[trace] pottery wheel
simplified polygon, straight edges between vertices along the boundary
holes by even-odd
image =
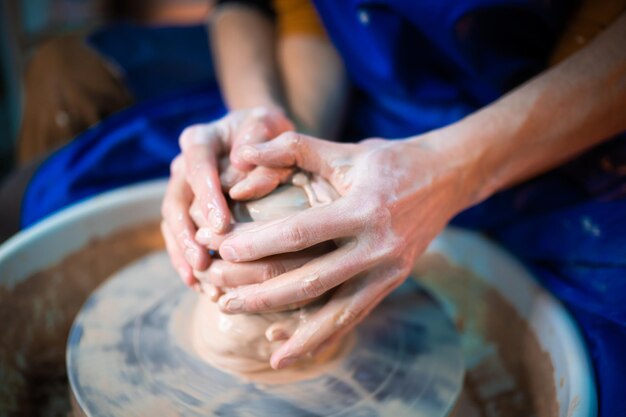
[[[100,416],[347,416],[441,417],[449,414],[461,390],[464,371],[460,339],[452,323],[432,296],[410,279],[393,293],[355,329],[351,346],[337,362],[313,378],[284,384],[254,382],[219,370],[204,362],[194,352],[187,339],[180,336],[189,324],[184,318],[190,317],[197,295],[182,285],[170,265],[166,253],[160,252],[145,257],[117,273],[91,295],[76,318],[69,337],[67,351],[67,368],[77,415]]]

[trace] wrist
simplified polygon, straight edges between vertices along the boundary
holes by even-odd
[[[454,215],[482,201],[490,196],[496,188],[493,177],[488,175],[485,151],[478,141],[482,138],[476,136],[477,131],[467,124],[459,122],[418,136],[409,138],[407,142],[416,147],[421,155],[418,160],[427,160],[429,165],[437,172],[437,176],[441,178],[442,186],[450,190],[453,195],[450,199]]]

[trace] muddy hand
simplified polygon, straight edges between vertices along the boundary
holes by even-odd
[[[180,139],[181,154],[172,161],[170,178],[162,206],[162,230],[168,252],[175,268],[185,283],[199,290],[199,284],[193,274],[193,270],[207,270],[211,260],[206,249],[194,240],[198,227],[206,226],[217,234],[222,234],[228,230],[231,221],[230,214],[223,191],[229,191],[234,198],[251,198],[268,193],[289,174],[289,168],[256,167],[238,157],[238,151],[241,146],[268,141],[293,126],[281,111],[273,109],[258,108],[233,112],[213,123],[190,126],[182,133]],[[194,199],[198,202],[194,210],[195,223],[190,212]],[[225,157],[230,157],[230,164],[219,164]]]
[[[273,141],[258,145],[241,147],[240,154],[244,161],[269,168],[296,167],[322,176],[333,185],[342,197],[327,205],[311,208],[281,220],[267,223],[255,222],[248,227],[233,231],[220,243],[219,252],[224,261],[236,263],[254,261],[278,254],[296,252],[323,242],[334,241],[339,243],[337,249],[308,262],[300,267],[263,282],[234,289],[218,299],[221,309],[228,313],[261,312],[315,298],[334,289],[330,300],[306,322],[299,327],[291,338],[272,356],[271,363],[274,368],[282,368],[307,353],[314,351],[331,338],[337,338],[351,329],[387,295],[405,280],[416,256],[420,254],[451,218],[465,206],[467,199],[461,189],[460,174],[446,164],[446,155],[429,146],[427,136],[401,141],[368,140],[357,144],[338,144],[294,133],[286,133]]]

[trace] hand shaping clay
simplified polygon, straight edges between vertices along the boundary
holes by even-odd
[[[199,355],[220,369],[244,374],[270,370],[269,357],[279,346],[282,341],[288,338],[302,321],[316,308],[318,303],[312,303],[293,310],[260,314],[223,314],[215,303],[207,295],[201,294],[194,313],[191,334],[192,342]],[[233,215],[237,222],[262,221],[276,220],[302,211],[312,207],[328,204],[339,196],[331,185],[322,178],[316,176],[310,177],[301,171],[292,176],[291,184],[283,185],[268,195],[260,199],[246,202],[235,202],[232,207]]]

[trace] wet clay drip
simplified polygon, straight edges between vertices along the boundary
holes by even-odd
[[[201,294],[193,315],[191,333],[191,341],[198,354],[214,366],[227,371],[242,374],[256,373],[271,370],[269,363],[270,356],[280,345],[318,306],[314,302],[293,310],[260,314],[223,314],[208,295]],[[333,187],[322,178],[316,176],[310,177],[302,172],[294,174],[290,184],[281,186],[267,196],[257,200],[246,202],[234,202],[232,209],[235,220],[240,222],[277,220],[313,207],[330,203],[338,196]],[[319,366],[321,362],[330,358],[328,354],[323,356],[302,361],[298,376],[306,375],[308,368]],[[284,377],[272,376],[272,380],[289,380],[286,373],[281,373]],[[340,348],[335,345],[334,349],[327,349],[326,353],[335,351]]]
[[[452,417],[554,417],[558,415],[558,407],[552,362],[548,353],[542,349],[535,334],[529,325],[499,293],[469,271],[455,266],[440,254],[427,254],[417,261],[412,275],[420,282],[434,289],[453,309],[457,327],[462,336],[464,354],[466,361],[466,376],[463,391]]]

